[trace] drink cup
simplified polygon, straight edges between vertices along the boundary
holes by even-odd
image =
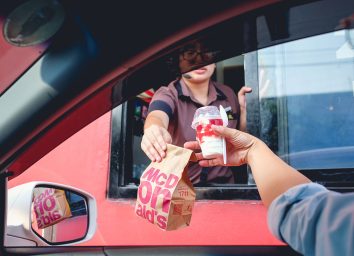
[[[217,107],[213,106],[206,106],[200,108],[196,110],[192,124],[192,128],[196,130],[196,138],[201,148],[202,152],[204,158],[213,158],[219,155],[223,155],[223,138],[215,134],[210,125],[224,125],[219,111]]]

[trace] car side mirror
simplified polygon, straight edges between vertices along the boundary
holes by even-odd
[[[76,188],[65,185],[46,182],[30,182],[12,188],[8,190],[8,197],[7,226],[5,242],[5,246],[38,246],[61,245],[70,245],[85,242],[92,238],[96,229],[96,223],[97,209],[94,197],[83,191]]]

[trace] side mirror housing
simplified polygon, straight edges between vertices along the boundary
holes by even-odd
[[[94,235],[96,228],[97,209],[95,197],[86,192],[70,186],[48,182],[30,182],[12,188],[8,190],[7,226],[5,240],[5,246],[12,247],[27,246],[31,247],[36,246],[64,245],[66,246],[81,243],[90,240]]]

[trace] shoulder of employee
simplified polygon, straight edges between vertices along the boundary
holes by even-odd
[[[174,112],[176,107],[176,103],[178,96],[178,94],[174,84],[175,84],[176,81],[172,82],[166,86],[161,86],[154,94],[151,101],[149,106],[148,113],[149,113],[155,110],[159,110],[164,112],[171,118]]]
[[[292,248],[305,255],[354,255],[354,193],[350,193],[342,194],[328,190],[324,187],[315,183],[309,183],[296,186],[276,198],[271,204],[268,211],[268,224],[273,234],[280,239],[289,244]]]

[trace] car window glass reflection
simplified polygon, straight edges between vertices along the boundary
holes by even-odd
[[[88,226],[88,215],[86,199],[80,195],[72,191],[65,190],[49,187],[36,187],[33,193],[32,216],[32,229],[41,237],[46,241],[50,243],[61,243],[79,239],[85,236]]]

